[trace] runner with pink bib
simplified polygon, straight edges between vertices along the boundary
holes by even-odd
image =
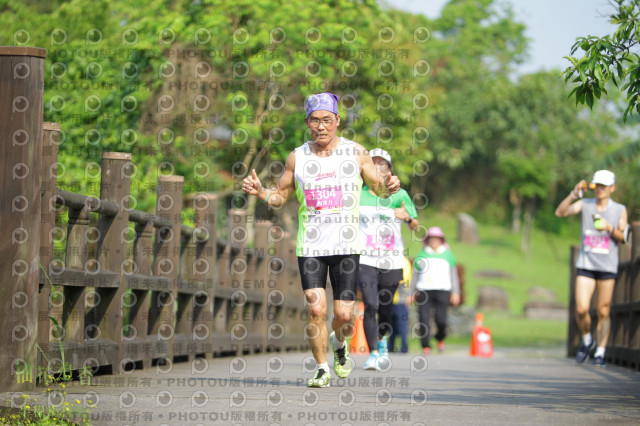
[[[405,255],[401,232],[402,222],[406,223],[410,230],[415,230],[419,225],[415,206],[409,194],[403,188],[388,198],[384,199],[377,196],[368,187],[364,186],[360,198],[360,229],[363,248],[360,260],[360,269],[358,285],[361,291],[365,308],[363,322],[364,331],[370,355],[362,368],[369,370],[384,370],[388,363],[388,347],[387,336],[393,331],[391,327],[393,316],[393,300],[400,281],[403,281],[403,269],[405,262]],[[377,147],[369,152],[380,174],[384,174],[393,169],[390,153]],[[404,277],[409,281],[410,277]]]
[[[555,213],[559,217],[581,214],[582,224],[580,250],[576,264],[577,273],[575,294],[576,300],[576,318],[583,337],[575,358],[578,363],[583,363],[594,349],[593,364],[597,366],[605,366],[605,351],[610,332],[610,323],[609,312],[618,269],[618,244],[626,242],[628,235],[628,220],[626,208],[621,204],[614,202],[610,197],[615,190],[615,174],[608,170],[600,170],[595,173],[590,186],[594,189],[595,198],[582,199],[583,190],[587,187],[585,180],[578,183],[566,198],[558,206]],[[589,314],[590,305],[593,294],[597,290],[597,311],[598,319],[596,340],[591,335],[591,318]]]
[[[308,307],[308,321],[307,334],[318,369],[313,377],[307,381],[307,387],[329,387],[331,378],[326,355],[328,343],[332,345],[334,356],[334,369],[337,376],[343,379],[350,374],[354,365],[344,340],[353,328],[354,313],[360,252],[359,225],[358,227],[360,192],[364,181],[378,196],[385,198],[398,191],[401,187],[398,178],[390,173],[383,175],[378,174],[371,158],[363,147],[355,142],[336,136],[340,120],[338,112],[338,96],[328,92],[309,96],[305,106],[306,114],[305,123],[311,134],[312,140],[306,142],[288,155],[284,171],[275,188],[264,188],[255,169],[243,181],[243,191],[255,196],[269,207],[280,208],[294,191],[300,204],[296,250],[303,289]],[[326,324],[327,306],[326,285],[327,275],[331,282],[333,297],[332,333],[328,336]]]

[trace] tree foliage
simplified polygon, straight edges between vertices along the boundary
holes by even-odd
[[[185,176],[185,192],[234,192],[237,182],[254,167],[268,185],[280,176],[287,153],[310,137],[304,125],[304,100],[309,94],[328,91],[340,94],[341,134],[370,148],[380,147],[392,153],[395,171],[414,196],[464,198],[474,208],[510,209],[507,194],[535,201],[537,208],[554,203],[555,195],[591,171],[593,156],[605,150],[594,141],[613,143],[615,132],[608,114],[593,114],[566,101],[568,89],[559,78],[546,74],[513,79],[513,68],[527,53],[524,26],[516,21],[510,8],[494,0],[450,0],[437,20],[396,10],[374,2],[338,0],[313,4],[300,1],[258,0],[191,0],[122,2],[115,0],[0,2],[0,37],[1,43],[47,47],[45,74],[45,120],[59,122],[63,131],[59,157],[64,169],[59,178],[61,188],[98,196],[97,173],[103,151],[131,152],[137,169],[132,193],[139,202],[133,207],[152,212],[155,204],[155,187],[158,175],[172,173]]]
[[[573,65],[564,71],[565,79],[577,84],[571,93],[577,103],[586,104],[592,108],[596,100],[601,98],[602,94],[607,94],[606,85],[609,81],[626,93],[626,107],[623,114],[625,122],[629,114],[640,113],[640,59],[638,47],[640,40],[640,0],[612,0],[612,4],[616,9],[610,16],[610,22],[618,27],[614,34],[601,37],[590,36],[577,38],[571,49],[571,56],[566,57]],[[583,55],[580,59],[573,56],[578,51],[582,51]]]

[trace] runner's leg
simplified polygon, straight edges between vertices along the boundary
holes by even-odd
[[[399,304],[394,304],[392,309],[391,331],[388,343],[388,352],[395,352],[395,343],[396,339],[399,335],[400,323],[401,314],[399,310]]]
[[[326,263],[319,259],[299,257],[298,261],[301,277],[302,285],[308,309],[308,324],[306,333],[310,344],[313,356],[318,364],[322,364],[327,362],[327,340],[328,334],[326,325],[327,313],[327,300],[325,287],[328,267]]]
[[[596,342],[599,347],[606,347],[609,338],[610,330],[610,307],[615,285],[615,279],[597,280],[597,311],[598,321],[596,331]]]
[[[423,349],[430,346],[430,325],[431,303],[428,291],[416,291],[416,298],[415,302],[417,307],[419,323],[418,331]]]
[[[402,269],[396,269],[398,270],[380,271],[378,282],[378,324],[377,337],[381,338],[388,334],[391,330],[393,307],[393,297],[398,287],[399,282],[402,278]]]
[[[370,352],[377,352],[378,326],[378,321],[376,317],[378,313],[379,309],[378,293],[379,289],[378,276],[378,269],[369,265],[360,265],[358,281],[358,286],[361,290],[364,306],[363,326],[365,335]]]
[[[399,309],[397,311],[399,316],[398,325],[398,332],[401,338],[401,343],[400,352],[404,353],[408,352],[408,338],[407,340],[408,332],[409,309],[402,302],[397,305]]]
[[[444,340],[446,336],[447,316],[449,303],[450,293],[449,291],[441,290],[433,291],[430,293],[430,297],[433,296],[433,301],[435,305],[435,321],[437,328],[437,332],[435,336],[436,340],[440,341]]]
[[[334,304],[334,313],[332,323],[332,327],[339,341],[344,341],[347,336],[351,334],[355,317],[354,313],[359,267],[359,255],[353,255],[349,256],[330,256],[329,273],[333,290]]]
[[[576,319],[582,337],[590,332],[591,328],[591,319],[589,315],[589,310],[592,297],[595,289],[596,283],[595,279],[583,276],[577,276],[576,279],[575,295],[576,305]]]
[[[309,340],[313,356],[318,364],[327,363],[327,344],[328,333],[326,325],[327,313],[327,306],[326,293],[325,289],[315,288],[313,289],[305,290],[305,296],[308,306],[308,318],[307,336]]]

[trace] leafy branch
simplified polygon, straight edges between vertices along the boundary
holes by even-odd
[[[590,36],[577,38],[571,49],[571,56],[564,56],[573,64],[564,71],[565,80],[577,84],[570,93],[568,97],[575,97],[576,103],[586,104],[592,109],[596,99],[607,93],[605,86],[607,82],[612,81],[615,86],[625,92],[627,97],[627,103],[623,116],[625,123],[629,114],[640,113],[640,105],[638,101],[640,94],[640,57],[637,52],[637,47],[640,42],[640,0],[612,0],[612,5],[618,9],[610,17],[610,22],[618,27],[614,34],[601,37]],[[581,59],[573,56],[580,50],[585,53]]]

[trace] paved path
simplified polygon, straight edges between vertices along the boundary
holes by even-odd
[[[90,386],[80,386],[77,381],[67,386],[67,401],[97,400],[96,408],[91,408],[92,425],[150,424],[185,425],[209,424],[254,425],[278,424],[283,425],[337,425],[502,424],[549,424],[574,425],[614,423],[636,425],[640,423],[640,372],[613,366],[598,368],[589,365],[576,365],[574,361],[563,357],[562,351],[497,350],[492,359],[469,358],[464,348],[426,357],[412,355],[392,354],[388,372],[374,372],[356,368],[348,379],[336,379],[334,372],[330,389],[310,389],[304,386],[314,364],[306,353],[265,354],[234,358],[219,358],[174,364],[171,368],[163,367],[135,371],[118,376],[105,375],[94,377]],[[362,366],[366,356],[356,356],[356,365]],[[10,394],[0,394],[0,401],[7,401]]]

